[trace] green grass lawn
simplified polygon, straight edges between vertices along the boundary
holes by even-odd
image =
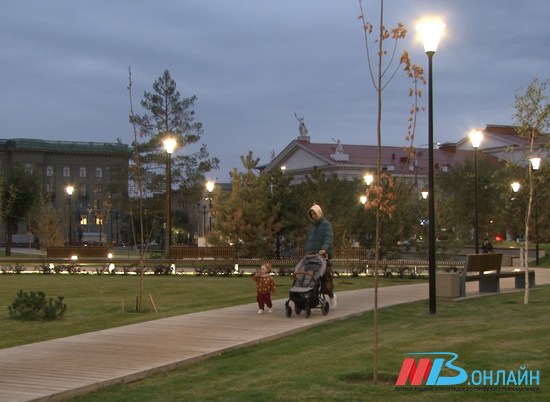
[[[200,363],[192,364],[172,372],[161,374],[130,384],[115,386],[73,399],[73,401],[269,401],[399,401],[548,401],[550,397],[550,343],[547,338],[550,331],[550,287],[546,286],[532,291],[530,304],[524,306],[522,292],[459,301],[439,301],[437,315],[429,315],[427,302],[420,302],[388,308],[379,312],[379,384],[373,385],[373,317],[371,313],[316,327],[283,339],[247,348],[232,351]],[[454,363],[471,374],[476,370],[495,373],[499,370],[519,372],[521,366],[541,374],[538,392],[531,390],[488,390],[456,389],[448,392],[434,386],[430,392],[424,386],[423,391],[399,390],[394,385],[405,357],[411,352],[454,352],[460,356]]]
[[[523,292],[465,300],[458,302],[439,300],[437,315],[429,315],[426,301],[380,310],[379,384],[372,384],[373,362],[373,317],[371,313],[319,326],[281,340],[229,352],[209,360],[130,384],[111,387],[73,400],[80,401],[295,401],[303,400],[345,401],[545,401],[550,400],[550,318],[550,286],[531,291],[530,304],[523,305]],[[134,302],[139,289],[139,277],[135,275],[78,275],[0,274],[0,301],[5,313],[0,315],[0,348],[8,347],[122,325],[208,309],[255,302],[255,287],[249,277],[169,276],[145,276],[143,312],[134,313]],[[539,391],[427,391],[397,390],[394,385],[404,358],[411,352],[443,352],[456,352],[460,357],[455,363],[470,373],[475,370],[517,372],[521,367],[540,372]],[[48,297],[64,296],[69,309],[60,321],[49,322],[24,322],[10,319],[7,310],[19,289],[44,291]],[[335,281],[337,292],[372,286],[372,278],[339,277]],[[291,277],[277,277],[278,289],[275,298],[287,298]],[[381,286],[416,283],[420,281],[380,278]],[[159,312],[153,313],[147,297],[151,293]]]
[[[241,304],[254,303],[256,299],[255,284],[248,276],[238,277],[179,275],[145,275],[144,280],[144,296],[141,312],[135,313],[136,297],[139,295],[139,275],[31,274],[0,274],[0,305],[3,312],[0,316],[0,333],[10,335],[0,337],[0,348],[8,347],[67,336],[176,315]],[[29,291],[43,291],[48,299],[63,296],[68,309],[61,319],[49,322],[28,322],[11,319],[8,312],[8,307],[14,300],[19,290]],[[339,277],[334,279],[337,291],[353,290],[372,286],[373,278],[361,277]],[[287,298],[291,283],[291,276],[275,277],[279,289],[273,298]],[[417,283],[421,280],[407,280],[379,278],[380,286],[413,283]],[[148,296],[151,295],[158,312],[154,313]]]

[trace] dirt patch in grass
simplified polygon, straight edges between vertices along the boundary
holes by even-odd
[[[346,383],[350,384],[359,385],[363,384],[368,385],[374,385],[374,378],[373,373],[357,372],[353,372],[351,373],[347,373],[339,376],[339,380]],[[385,373],[379,373],[376,385],[386,386],[394,386],[397,380],[397,376]]]

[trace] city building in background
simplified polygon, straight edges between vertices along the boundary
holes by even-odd
[[[343,144],[339,140],[334,143],[311,143],[311,135],[303,135],[301,130],[299,136],[291,142],[267,164],[259,168],[267,173],[274,169],[283,169],[292,176],[294,184],[305,181],[306,176],[310,176],[314,167],[328,176],[335,176],[341,179],[362,178],[367,172],[376,172],[378,149],[376,145]],[[415,145],[414,153],[405,146],[381,146],[381,169],[392,176],[410,180],[417,184],[419,188],[427,187],[429,166],[428,155],[428,144]],[[480,129],[485,136],[478,150],[488,157],[518,161],[529,144],[519,136],[513,126],[487,125],[485,129]],[[474,152],[469,137],[466,136],[458,142],[437,143],[434,152],[434,171],[444,173],[455,165],[474,158]],[[540,138],[541,145],[547,138]]]
[[[132,245],[140,240],[132,236],[128,170],[131,150],[128,145],[119,143],[55,141],[35,139],[0,139],[0,171],[13,164],[21,164],[28,169],[40,172],[45,198],[52,208],[70,212],[70,217],[67,244],[121,244]],[[316,169],[328,176],[335,176],[341,179],[363,178],[366,173],[375,173],[379,148],[375,145],[344,144],[339,140],[332,143],[314,143],[301,118],[300,119],[300,135],[289,143],[280,153],[274,154],[270,162],[257,168],[261,172],[268,173],[276,169],[284,169],[286,173],[292,176],[294,184],[303,182]],[[212,200],[212,189],[205,188],[201,190],[179,188],[172,191],[170,199],[172,215],[180,225],[174,225],[172,244],[198,245],[205,242],[206,237],[215,223],[214,206]],[[394,177],[406,180],[417,188],[419,195],[427,190],[429,165],[427,144],[415,145],[413,152],[405,146],[382,146],[381,151],[382,170]],[[488,125],[481,130],[484,139],[478,149],[484,156],[495,160],[506,160],[521,161],[521,156],[529,144],[519,136],[513,126]],[[467,160],[474,160],[474,150],[469,138],[465,137],[456,143],[437,143],[434,152],[434,170],[438,173],[444,173]],[[155,194],[147,200],[149,206],[144,212],[153,216],[165,216],[165,194]],[[13,244],[32,244],[33,238],[29,224],[22,222],[12,240]],[[542,147],[548,135],[544,134],[536,144],[538,156],[548,158],[548,151]],[[162,235],[144,239],[159,245],[163,242]],[[215,184],[223,191],[231,191],[231,183],[219,183]],[[5,227],[0,227],[0,242],[5,242]],[[69,186],[73,192],[67,192]]]
[[[131,153],[128,145],[119,143],[56,141],[34,139],[0,139],[0,168],[3,172],[7,166],[19,163],[32,172],[38,171],[41,175],[45,200],[54,208],[62,210],[68,209],[70,213],[69,227],[71,228],[68,243],[73,244],[98,244],[105,243],[116,244],[127,243],[129,239],[127,204],[128,198],[128,169]],[[27,223],[21,223],[17,233],[12,238],[13,243],[31,244],[33,236]],[[5,229],[1,228],[1,241],[5,242]],[[68,186],[73,188],[72,195],[67,192]]]

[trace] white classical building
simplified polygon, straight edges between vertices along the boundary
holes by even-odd
[[[302,130],[299,137],[291,142],[266,165],[259,168],[266,172],[276,169],[283,169],[293,176],[293,183],[299,183],[304,181],[306,176],[310,175],[314,167],[328,175],[335,175],[340,178],[351,179],[364,176],[368,172],[374,172],[376,168],[378,149],[376,145],[366,145],[344,144],[340,141],[333,143],[312,143],[308,134]],[[386,171],[395,177],[409,178],[419,183],[427,182],[429,166],[428,155],[428,148],[416,148],[413,153],[407,147],[383,146],[381,150],[381,160],[382,170]],[[529,146],[525,138],[520,137],[513,126],[487,125],[485,129],[479,129],[485,134],[478,150],[487,156],[499,159],[528,160],[522,155]],[[434,166],[435,172],[446,172],[454,165],[474,158],[474,151],[468,136],[455,143],[448,143],[438,144],[434,152]],[[538,138],[536,149],[540,157],[547,157],[548,153],[542,149],[542,144],[548,141],[548,134]]]

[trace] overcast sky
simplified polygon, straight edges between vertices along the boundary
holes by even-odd
[[[239,158],[250,150],[266,164],[273,150],[277,154],[299,135],[295,114],[304,118],[312,142],[335,142],[376,145],[376,97],[368,71],[358,0],[45,0],[3,1],[0,15],[0,138],[37,138],[51,140],[123,142],[129,144],[134,140],[129,116],[128,67],[132,68],[134,108],[140,113],[139,101],[165,69],[169,70],[183,97],[196,95],[195,113],[205,130],[201,140],[221,162],[221,169],[208,177],[225,182],[232,167],[243,168]],[[392,27],[402,21],[410,32],[399,48],[408,50],[414,62],[427,68],[427,58],[413,28],[423,16],[440,16],[448,26],[434,59],[434,134],[436,142],[454,142],[467,135],[468,130],[491,124],[512,124],[514,93],[527,87],[533,78],[550,79],[550,3],[546,0],[386,0],[386,27]],[[400,72],[384,93],[384,145],[406,145],[409,83]],[[427,143],[427,113],[420,115],[415,143],[418,147]],[[364,0],[368,20],[378,25],[379,0]]]

